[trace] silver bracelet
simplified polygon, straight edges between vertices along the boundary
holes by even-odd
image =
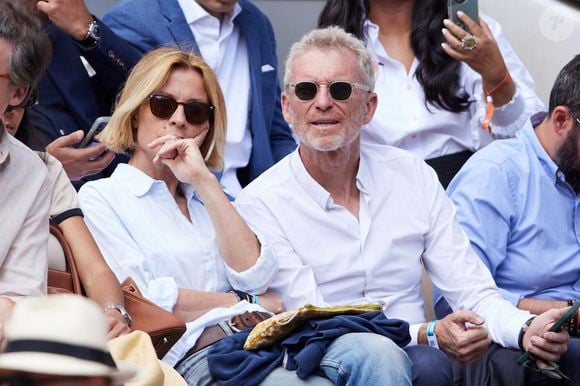
[[[105,307],[103,312],[107,313],[106,312],[113,309],[117,310],[121,315],[125,321],[125,322],[130,328],[133,323],[133,319],[127,311],[123,306],[116,304],[110,304]]]

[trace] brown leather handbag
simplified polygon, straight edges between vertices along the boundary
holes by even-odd
[[[150,335],[153,345],[160,359],[164,356],[175,343],[179,340],[186,330],[185,322],[172,313],[167,311],[153,303],[143,297],[133,279],[129,277],[121,284],[124,295],[125,307],[133,320],[132,329],[145,331]]]
[[[82,295],[84,295],[83,290],[72,251],[59,226],[51,221],[49,226],[50,228],[50,232],[58,241],[63,250],[66,262],[66,271],[62,271],[54,269],[48,269],[48,294],[71,293]]]

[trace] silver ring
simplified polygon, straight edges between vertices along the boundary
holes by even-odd
[[[473,35],[468,33],[461,40],[461,45],[464,51],[471,51],[477,48],[477,43],[476,39]]]

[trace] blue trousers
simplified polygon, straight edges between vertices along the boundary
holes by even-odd
[[[482,359],[472,365],[465,367],[454,364],[455,386],[525,386],[529,385],[538,386],[572,385],[580,386],[580,339],[571,338],[569,343],[567,352],[563,354],[559,362],[561,371],[569,377],[571,381],[559,381],[548,378],[541,374],[532,371],[518,364],[517,360],[522,353],[521,351],[504,348],[496,344],[492,344]]]

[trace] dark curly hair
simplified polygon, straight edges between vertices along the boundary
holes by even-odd
[[[460,63],[445,53],[440,44],[445,40],[441,34],[442,20],[448,16],[445,0],[415,0],[412,19],[411,45],[419,64],[415,73],[418,81],[424,89],[427,109],[429,104],[453,112],[461,112],[467,110],[470,104],[469,96],[465,91],[460,89],[460,77],[459,73]],[[364,23],[367,18],[370,7],[369,0],[327,0],[318,20],[318,27],[322,28],[332,25],[339,26],[364,41]]]

